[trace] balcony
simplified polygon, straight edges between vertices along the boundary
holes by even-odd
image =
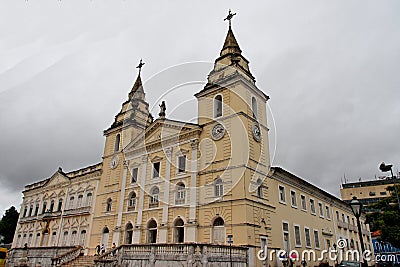
[[[42,213],[41,219],[46,220],[44,219],[49,219],[56,218],[61,216],[61,211],[46,211],[43,215]]]
[[[33,221],[37,219],[37,216],[27,216],[29,217],[24,217],[20,218],[19,222],[22,223],[29,222]]]
[[[81,207],[69,209],[64,211],[64,216],[68,216],[81,215],[90,214],[90,206],[85,206],[87,207]]]

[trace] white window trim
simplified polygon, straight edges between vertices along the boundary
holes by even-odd
[[[293,224],[294,238],[295,247],[298,248],[302,247],[301,231],[301,228],[299,224]],[[299,240],[300,238],[300,244],[297,244],[296,241],[296,235],[295,228],[298,227],[299,231],[299,236],[300,234]]]
[[[283,243],[281,244],[284,244],[285,243],[284,236],[285,233],[288,233],[289,238],[288,242],[290,248],[291,244],[290,240],[291,242],[290,228],[290,223],[288,221],[282,220],[281,226],[282,228],[281,227],[282,231],[282,239]],[[283,230],[283,224],[286,223],[288,225],[288,229],[287,231]]]
[[[187,171],[188,163],[187,165],[188,161],[187,156],[186,154],[179,154],[176,158],[176,174],[178,175],[182,175],[186,174],[188,170]],[[181,172],[179,170],[179,158],[181,157],[185,157],[185,170]]]
[[[318,210],[319,216],[320,218],[324,218],[324,211],[325,213],[324,209],[324,206],[322,202],[318,201]]]
[[[318,229],[313,229],[313,233],[314,245],[315,249],[318,249],[319,250],[321,246],[321,242],[320,238],[319,231]],[[318,244],[319,242],[318,246],[319,244],[318,248],[316,245],[315,238],[315,232],[319,233],[318,234]]]
[[[307,198],[304,194],[300,194],[300,202],[301,210],[306,212],[307,210]],[[302,201],[302,195],[304,197],[305,201],[305,209],[303,208]]]
[[[161,161],[154,161],[156,162],[152,162],[151,167],[152,171],[151,172],[151,178],[154,179],[160,178],[161,166]],[[155,163],[159,163],[159,167],[158,176],[154,176],[154,172],[155,170],[154,165]],[[139,175],[138,176],[139,178]]]
[[[316,215],[316,212],[315,199],[311,198],[309,198],[310,208],[310,212],[312,215]],[[311,201],[313,201],[314,205],[314,211],[312,211],[311,205]]]
[[[139,166],[134,166],[131,168],[130,183],[131,184],[137,184],[138,182],[138,180],[140,176],[139,172],[140,170]],[[137,169],[137,173],[136,182],[134,182],[132,181],[133,175],[133,170],[136,169]],[[153,169],[153,166],[152,167]]]
[[[297,193],[295,190],[290,189],[290,201],[291,207],[298,209],[296,208],[298,208]],[[294,193],[295,201],[296,202],[295,205],[293,205],[292,200],[292,192]]]
[[[325,212],[326,218],[327,220],[331,220],[332,216],[331,211],[332,210],[330,206],[329,205],[325,205]]]
[[[312,242],[311,235],[311,231],[309,227],[305,226],[304,229],[305,246],[307,248],[312,248]],[[306,228],[309,232],[309,235],[310,245],[307,245],[307,239]]]
[[[279,203],[284,204],[286,205],[287,203],[286,204],[286,189],[284,185],[278,184],[278,195]],[[283,187],[284,198],[285,198],[284,200],[281,200],[280,191],[280,187]]]
[[[224,113],[223,108],[224,98],[222,94],[219,93],[215,95],[214,96],[212,100],[214,102],[212,103],[213,109],[213,118],[216,119],[223,117]],[[219,116],[217,117],[216,115],[215,100],[218,95],[220,95],[222,100],[221,103],[222,103],[221,108],[221,116]]]

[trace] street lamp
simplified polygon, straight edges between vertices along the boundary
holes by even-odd
[[[393,182],[395,189],[395,191],[397,199],[399,209],[400,211],[400,202],[397,187],[397,182],[393,174],[392,167],[392,165],[387,165],[383,162],[382,162],[379,167],[379,168],[382,172],[386,172],[390,171],[391,173],[391,178]]]
[[[366,260],[364,257],[364,253],[365,249],[362,235],[361,228],[360,218],[362,211],[363,206],[361,202],[358,200],[356,196],[354,196],[352,200],[349,202],[350,206],[353,213],[356,218],[358,230],[360,245],[361,243],[361,252],[363,259],[362,267],[368,267],[368,265]]]

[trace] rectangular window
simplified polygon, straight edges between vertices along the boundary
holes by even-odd
[[[307,208],[306,201],[306,197],[303,195],[301,195],[301,204],[302,210],[305,210],[306,212]]]
[[[291,196],[291,203],[292,207],[296,207],[297,209],[297,201],[296,192],[291,190],[290,192]]]
[[[314,199],[310,199],[310,209],[311,213],[315,215],[316,211],[315,213],[315,204]]]
[[[186,155],[182,156],[181,155],[178,159],[178,170],[179,174],[181,172],[185,172],[186,170]]]
[[[305,233],[306,247],[310,248],[311,246],[310,230],[309,228],[305,228]]]
[[[279,201],[283,203],[286,203],[285,191],[285,187],[283,186],[279,186]]]
[[[323,204],[319,202],[318,204],[319,208],[319,213],[320,217],[324,218],[322,217],[324,217]]]
[[[154,163],[153,164],[153,178],[160,177],[159,172],[160,174],[160,162],[156,162]]]
[[[330,214],[330,210],[329,206],[325,206],[326,212],[326,218],[329,219],[331,218]]]
[[[133,168],[132,171],[131,179],[131,183],[135,183],[137,182],[138,174],[138,168]]]
[[[380,195],[386,195],[388,193],[386,191],[382,191],[381,193],[380,191]]]
[[[283,243],[283,248],[285,251],[289,251],[290,249],[289,231],[289,226],[287,222],[283,222],[282,225],[283,235],[283,239],[284,245]]]
[[[339,211],[336,211],[337,222],[338,221],[340,221]]]
[[[345,216],[342,212],[342,220],[345,224],[345,221],[346,223]]]
[[[301,247],[301,241],[300,230],[300,226],[296,225],[294,226],[295,242],[295,246],[297,247]]]
[[[261,250],[265,251],[264,252],[264,255],[268,255],[267,248],[268,243],[267,240],[267,236],[260,235],[260,246]]]
[[[315,248],[320,248],[319,234],[318,230],[314,230],[314,238]]]

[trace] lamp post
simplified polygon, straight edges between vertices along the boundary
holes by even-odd
[[[232,247],[233,239],[233,235],[228,235],[228,241],[230,248],[229,252],[230,256],[229,254],[230,260],[230,267],[234,266],[233,265],[232,258]]]
[[[392,165],[387,165],[383,162],[382,162],[379,167],[379,168],[382,172],[386,172],[390,171],[391,173],[391,178],[394,184],[395,190],[396,195],[399,209],[400,211],[400,202],[397,187],[397,179],[395,179],[393,173],[392,169]]]
[[[363,207],[362,203],[358,200],[356,196],[354,196],[352,200],[350,202],[350,206],[353,213],[356,218],[358,230],[359,239],[361,246],[361,252],[363,259],[362,267],[368,267],[368,265],[366,260],[364,257],[364,253],[365,249],[363,239],[361,228],[360,218],[362,211],[362,207]]]

